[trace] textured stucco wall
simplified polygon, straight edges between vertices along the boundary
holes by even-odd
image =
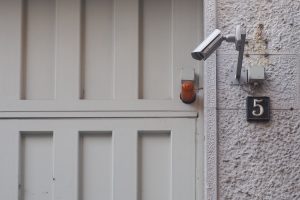
[[[217,27],[227,33],[234,32],[235,26],[241,24],[246,25],[248,43],[245,54],[244,67],[248,67],[257,63],[264,65],[266,70],[266,81],[261,87],[255,88],[251,86],[230,86],[229,71],[238,58],[234,49],[234,45],[224,43],[217,53],[217,92],[218,160],[218,193],[219,199],[283,199],[287,200],[300,199],[300,105],[299,100],[300,92],[299,88],[300,48],[300,0],[217,0]],[[271,121],[267,123],[250,123],[246,122],[245,98],[251,95],[259,95],[269,96],[271,100]]]

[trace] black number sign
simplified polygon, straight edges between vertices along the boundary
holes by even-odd
[[[248,96],[247,99],[247,121],[257,121],[255,122],[263,121],[265,122],[270,120],[270,98],[268,97],[258,97]]]

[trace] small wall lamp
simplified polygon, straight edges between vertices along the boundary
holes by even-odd
[[[196,99],[196,91],[195,74],[194,69],[185,68],[181,70],[181,91],[180,98],[184,103],[189,104],[193,103]]]

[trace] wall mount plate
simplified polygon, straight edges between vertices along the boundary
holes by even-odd
[[[241,71],[241,75],[239,81],[236,77],[235,69],[236,70],[235,66],[234,65],[230,71],[230,75],[231,85],[240,85],[247,84],[248,82],[248,76],[247,71],[246,69],[242,69]]]

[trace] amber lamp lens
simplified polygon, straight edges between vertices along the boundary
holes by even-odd
[[[181,88],[181,92],[180,97],[183,102],[189,104],[194,102],[196,98],[196,94],[195,90],[194,83],[193,81],[184,81],[182,84]]]

